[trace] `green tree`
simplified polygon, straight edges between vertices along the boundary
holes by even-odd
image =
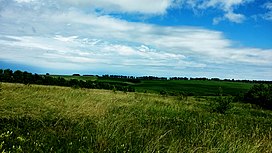
[[[23,72],[19,70],[18,70],[14,72],[13,76],[14,78],[14,82],[22,83],[23,81]]]
[[[260,85],[255,85],[244,95],[244,99],[246,102],[256,104],[260,106],[268,109],[272,109],[272,85],[258,84]]]
[[[13,71],[9,69],[7,69],[3,71],[3,81],[10,82],[14,81],[13,80]]]
[[[4,70],[0,69],[0,82],[3,81],[3,71]]]

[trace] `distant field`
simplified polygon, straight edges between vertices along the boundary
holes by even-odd
[[[137,153],[144,152],[171,152],[175,153],[182,152],[200,153],[204,152],[253,153],[268,153],[272,152],[272,111],[260,109],[251,104],[231,103],[232,107],[225,115],[211,112],[209,106],[213,103],[208,97],[188,97],[188,99],[178,99],[175,97],[163,97],[156,94],[144,93],[131,93],[115,92],[107,90],[81,89],[76,89],[64,87],[2,83],[0,94],[0,152],[111,152],[133,152]],[[169,85],[174,82],[168,81]],[[148,84],[148,82],[143,82],[143,84]],[[226,87],[230,84],[225,84]]]
[[[224,95],[237,95],[240,93],[244,93],[250,89],[254,84],[254,83],[232,82],[221,81],[217,81],[189,80],[142,80],[141,83],[133,83],[129,82],[125,79],[100,78],[99,78],[95,76],[67,76],[63,75],[59,77],[63,77],[66,79],[72,79],[96,81],[107,82],[125,82],[130,85],[136,89],[136,91],[141,92],[158,93],[163,90],[167,91],[168,92],[184,92],[188,94],[194,95],[205,96],[213,96],[218,94],[219,90],[219,88],[221,88]]]
[[[243,93],[250,89],[254,84],[250,83],[231,82],[217,81],[213,81],[183,80],[179,80],[155,81],[151,80],[153,81],[142,81],[142,83],[133,85],[136,89],[137,91],[141,91],[142,92],[146,90],[152,92],[160,92],[161,90],[165,90],[171,92],[180,91],[188,93],[186,94],[198,95],[202,95],[206,96],[213,95],[217,95],[219,91],[219,88],[221,88],[224,95],[237,95],[242,92]]]
[[[64,75],[50,75],[53,77],[60,77],[64,78],[68,80],[72,79],[76,79],[86,81],[90,80],[88,81],[93,81],[97,80],[97,77],[95,76],[78,76]]]

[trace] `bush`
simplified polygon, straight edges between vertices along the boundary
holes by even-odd
[[[231,102],[233,102],[233,98],[231,97],[223,97],[221,96],[217,98],[216,99],[215,103],[216,102],[213,108],[213,111],[216,112],[223,114],[225,114],[227,110],[228,111],[230,108],[231,110]]]
[[[115,87],[114,86],[112,90],[115,94],[117,89]]]
[[[165,90],[161,90],[160,93],[161,96],[167,96],[167,92]]]
[[[224,114],[230,109],[231,109],[231,102],[233,102],[233,97],[223,97],[222,95],[223,91],[221,87],[219,88],[218,97],[217,97],[213,100],[214,101],[210,103],[212,111],[215,112],[219,113]]]
[[[258,85],[254,85],[244,96],[244,101],[250,103],[255,104],[267,109],[272,109],[272,85],[268,85],[260,84]]]

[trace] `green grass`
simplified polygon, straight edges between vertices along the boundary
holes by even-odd
[[[185,92],[189,94],[198,95],[203,95],[207,96],[212,95],[217,95],[219,90],[217,89],[222,88],[224,96],[225,95],[235,95],[248,91],[253,85],[254,84],[246,83],[233,82],[215,81],[208,81],[188,80],[175,80],[159,81],[155,81],[151,80],[153,81],[144,81],[140,84],[138,84],[134,85],[137,91],[143,91],[145,90],[157,93],[163,90],[171,92],[176,92],[181,91]]]
[[[97,77],[95,76],[79,76],[65,75],[49,75],[53,77],[54,77],[58,78],[56,77],[61,77],[67,80],[75,79],[85,81],[96,81],[97,79]]]
[[[244,153],[267,152],[272,152],[272,111],[259,109],[253,105],[238,103],[232,103],[232,108],[224,115],[210,112],[210,106],[211,100],[207,97],[188,97],[188,99],[181,100],[174,97],[164,97],[154,94],[132,93],[115,92],[103,90],[75,89],[63,87],[13,84],[3,83],[0,95],[0,152],[114,152],[201,152],[240,152]]]
[[[254,83],[233,82],[221,81],[217,81],[189,80],[142,80],[141,83],[137,83],[125,82],[128,80],[124,79],[104,78],[99,78],[95,76],[67,76],[63,75],[59,77],[63,77],[66,79],[75,79],[87,81],[86,80],[96,81],[107,82],[124,82],[131,86],[135,88],[137,92],[159,93],[160,91],[164,90],[168,92],[182,92],[193,95],[204,96],[214,96],[218,94],[218,90],[220,87],[223,91],[223,95],[237,95],[240,93],[244,93],[248,91],[254,84]]]

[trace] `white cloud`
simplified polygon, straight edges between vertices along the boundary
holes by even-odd
[[[255,0],[204,0],[206,1],[200,0],[191,0],[187,1],[183,0],[181,0],[178,2],[182,1],[182,4],[190,7],[197,11],[198,10],[204,10],[212,8],[215,9],[222,10],[224,13],[224,15],[220,17],[215,17],[213,20],[213,24],[217,24],[222,21],[225,20],[236,23],[242,23],[245,19],[246,18],[243,14],[237,13],[235,13],[235,10],[237,6],[239,6],[243,5],[247,3],[253,2]]]
[[[272,2],[268,2],[264,4],[264,8],[271,10],[272,10]]]
[[[81,8],[89,11],[102,10],[103,14],[111,12],[126,13],[138,13],[148,15],[162,15],[166,14],[168,9],[175,7],[184,8],[182,7],[187,7],[191,8],[195,13],[199,10],[204,10],[212,8],[213,9],[217,9],[223,11],[224,15],[217,17],[213,18],[213,24],[217,24],[222,21],[225,20],[236,23],[241,23],[247,18],[243,14],[235,12],[235,9],[239,6],[255,1],[256,0],[195,0],[136,0],[138,1],[132,0],[62,0],[54,2],[53,1],[39,0],[42,5],[38,7],[43,7],[50,2],[53,8],[59,8],[59,5],[66,5],[66,7],[70,9],[77,8]],[[36,0],[14,0],[20,3],[38,2]],[[267,19],[271,18],[271,13],[269,12],[263,17]]]
[[[78,36],[74,36],[64,37],[60,35],[56,35],[54,39],[61,41],[67,42],[71,42],[74,41],[77,37],[78,39]]]
[[[15,0],[16,2],[21,3],[27,3],[35,1],[36,0]]]
[[[86,39],[80,39],[83,37],[85,38],[98,39],[108,43],[103,44],[100,48],[96,48],[97,53],[100,50],[109,52],[113,51],[122,56],[129,55],[149,56],[150,59],[161,59],[166,58],[173,59],[178,56],[186,57],[193,56],[206,60],[198,62],[216,61],[226,62],[230,61],[252,63],[250,64],[270,63],[269,59],[263,58],[272,53],[264,51],[267,54],[259,54],[263,50],[255,50],[257,54],[256,56],[250,56],[249,52],[245,52],[243,48],[232,48],[233,43],[229,40],[225,38],[221,32],[195,27],[165,27],[140,23],[134,23],[106,16],[98,16],[91,14],[88,15],[73,11],[52,16],[49,12],[49,14],[43,14],[41,21],[48,23],[46,27],[50,27],[50,31],[57,34],[46,38],[42,37],[9,37],[12,38],[19,39],[19,42],[13,42],[13,45],[24,47],[37,48],[45,50],[51,50],[71,52],[77,52],[74,50],[92,50],[95,45],[91,46],[87,43],[86,45]],[[156,50],[151,51],[143,47],[136,52],[133,48],[129,47],[126,43],[131,44],[136,47],[146,45],[150,46]],[[143,48],[150,53],[146,55],[142,52]],[[10,16],[12,20],[18,17],[18,13],[16,16]],[[39,28],[42,29],[44,23],[40,23]],[[47,33],[47,30],[43,31],[39,33]],[[75,32],[79,36],[74,36]],[[171,55],[164,53],[162,52],[167,52]],[[28,23],[28,19],[24,19]],[[66,26],[68,22],[70,26]],[[33,33],[31,29],[29,33]],[[13,24],[10,25],[12,28]],[[66,36],[60,35],[65,34]]]
[[[242,23],[245,19],[245,16],[241,14],[236,14],[232,12],[227,12],[229,13],[225,14],[225,18],[232,22],[238,23]]]
[[[228,65],[228,64],[239,65],[250,65],[266,67],[271,67],[272,49],[248,48],[237,48],[232,41],[226,38],[222,32],[198,27],[174,26],[162,26],[143,23],[130,22],[105,15],[99,15],[91,13],[85,13],[76,9],[61,10],[55,9],[52,14],[51,9],[43,8],[39,11],[36,11],[34,6],[27,9],[19,9],[15,6],[6,8],[1,12],[0,25],[0,53],[1,55],[0,60],[9,61],[13,61],[29,65],[38,65],[49,68],[70,69],[100,69],[104,68],[113,69],[117,67],[127,68],[127,71],[151,71],[170,71],[176,74],[182,69],[199,68],[207,68],[217,64]],[[226,16],[218,18],[217,23],[226,18],[234,22],[239,22],[243,19],[243,15],[230,12],[226,12]],[[227,5],[233,4],[237,5],[234,2]]]
[[[116,12],[142,13],[147,14],[164,14],[169,7],[171,6],[172,0],[136,0],[138,1],[132,0],[62,0],[63,3],[69,4],[73,6],[78,6],[92,8],[99,8],[105,11]]]
[[[246,3],[252,2],[255,0],[208,0],[201,3],[199,7],[206,8],[212,7],[214,8],[218,8],[222,9],[227,12],[232,11],[233,11],[234,7],[245,4]]]
[[[266,13],[262,15],[261,15],[263,19],[267,20],[272,21],[272,2],[268,2],[264,4],[263,7],[264,8],[267,10],[267,13]]]
[[[222,17],[215,17],[217,18],[213,18],[213,25],[216,25],[220,23],[220,22],[224,20],[224,18]]]

